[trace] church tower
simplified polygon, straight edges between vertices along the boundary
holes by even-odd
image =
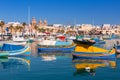
[[[38,25],[40,26],[38,27],[42,27],[43,25],[42,20],[40,20]]]
[[[44,22],[44,26],[47,26],[47,20],[45,18]]]
[[[36,20],[33,16],[31,24],[33,28],[36,24]]]

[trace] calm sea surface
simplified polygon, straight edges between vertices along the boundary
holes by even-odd
[[[86,60],[72,61],[72,58],[70,54],[68,52],[67,54],[63,53],[57,53],[53,55],[51,52],[49,55],[44,55],[39,54],[34,51],[36,49],[34,49],[31,56],[16,57],[0,58],[0,80],[120,80],[120,60],[118,57],[115,61],[101,60]],[[47,57],[51,59],[45,59],[46,58],[42,56],[47,56]],[[91,65],[92,69],[88,69],[90,68]],[[52,56],[52,60],[51,57],[48,56]],[[85,67],[84,69],[82,68]]]

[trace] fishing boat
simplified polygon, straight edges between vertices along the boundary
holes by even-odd
[[[91,53],[86,52],[88,53],[84,52],[83,52],[72,54],[74,60],[75,59],[79,59],[83,58],[90,59],[115,59],[116,57],[116,53],[115,49],[113,49],[109,51],[105,53],[106,52],[102,53],[104,52],[99,53],[89,52]]]
[[[120,45],[117,45],[116,48],[116,54],[120,54]]]
[[[25,42],[10,42],[4,44],[16,45],[25,45],[26,44],[26,40]]]
[[[19,36],[13,36],[13,41],[16,42],[22,42],[27,41],[23,38],[25,37]]]
[[[45,40],[39,44],[37,44],[38,48],[38,52],[50,51],[54,52],[52,51],[56,52],[54,51],[61,52],[70,52],[74,51],[75,45],[70,42],[56,41],[52,40],[54,41],[50,40]]]
[[[105,44],[107,42],[103,40],[99,40],[101,41],[96,42],[96,44]]]
[[[8,53],[4,53],[0,52],[0,57],[5,57],[9,55]]]
[[[78,60],[73,60],[73,64],[76,69],[76,72],[74,73],[75,77],[77,74],[84,75],[82,74],[86,75],[90,75],[95,76],[96,72],[96,69],[101,67],[102,68],[107,67],[114,68],[112,69],[116,68],[116,61],[114,60],[101,60],[95,59],[97,60],[91,59],[80,59]]]
[[[29,44],[26,44],[25,47],[20,49],[19,47],[19,50],[17,47],[19,46],[15,47],[18,49],[15,49],[14,48],[11,50],[2,50],[1,48],[0,55],[1,56],[12,56],[19,55],[23,54],[28,55],[30,54],[30,49]],[[10,44],[9,43],[9,45],[10,45]],[[12,46],[13,46],[13,45],[12,44]],[[7,47],[7,46],[6,45],[6,47]]]
[[[46,51],[50,52],[48,51],[57,52],[70,52],[74,51],[75,46],[74,45],[72,46],[39,46],[38,51],[38,52],[42,52]]]
[[[114,48],[110,50],[108,50],[101,48],[93,46],[86,45],[82,45],[82,44],[78,46],[75,48],[75,52],[73,55],[72,53],[73,59],[79,59],[83,58],[90,59],[115,59],[116,57],[116,49]]]
[[[80,40],[74,39],[73,41],[74,43],[80,45],[78,44],[83,44],[92,45],[96,43],[94,40],[87,40],[83,39],[85,40]]]

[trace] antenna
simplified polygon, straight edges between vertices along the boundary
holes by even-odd
[[[74,19],[74,24],[73,25],[75,30],[76,24],[76,19]]]
[[[92,26],[94,26],[94,16],[92,19]]]
[[[74,25],[76,25],[76,19],[74,19]]]
[[[28,6],[28,24],[30,24],[30,6]]]

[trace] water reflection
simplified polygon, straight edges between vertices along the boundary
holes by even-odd
[[[71,53],[66,53],[68,54],[64,53],[60,53],[56,52],[57,53],[52,53],[48,52],[50,53],[45,52],[43,53],[38,53],[38,56],[41,57],[42,61],[54,61],[58,59],[67,57],[71,57]]]
[[[79,60],[73,60],[74,68],[75,66],[76,70],[74,73],[74,76],[78,75],[78,74],[83,76],[90,75],[95,76],[96,74],[96,69],[101,68],[99,67],[106,68],[104,67],[116,68],[116,61],[108,60],[96,60],[88,59],[90,60],[86,59],[81,59]]]
[[[43,55],[41,57],[43,62],[44,61],[51,61],[56,60],[56,56],[54,55]]]
[[[19,67],[19,69],[23,68],[24,65],[25,69],[26,67],[29,72],[30,68],[30,57],[29,56],[25,56],[25,57],[20,58],[22,57],[12,57],[0,58],[0,62],[4,70],[5,69],[18,69]]]

